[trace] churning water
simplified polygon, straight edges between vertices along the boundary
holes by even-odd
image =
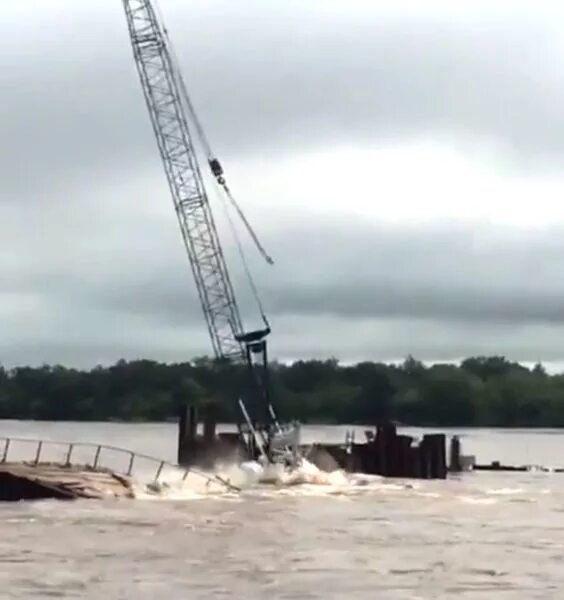
[[[159,497],[146,492],[143,481],[138,481],[140,500],[109,502],[44,502],[0,505],[0,598],[169,599],[239,598],[243,599],[432,598],[564,598],[564,475],[534,472],[514,474],[467,474],[444,481],[393,481],[338,472],[320,473],[310,466],[295,474],[272,474],[261,484],[251,469],[225,465],[220,474],[243,487],[241,493],[226,492],[222,486],[206,486],[203,478],[167,474],[168,489]],[[174,461],[175,429],[172,425],[67,424],[0,422],[0,434],[113,444]],[[564,436],[554,431],[533,432],[476,430],[462,433],[465,453],[474,453],[482,463],[494,459],[523,463],[564,464],[559,453]],[[343,428],[310,428],[304,433],[318,439],[344,439]]]

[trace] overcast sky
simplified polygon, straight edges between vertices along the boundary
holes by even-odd
[[[233,190],[276,263],[274,267],[261,264],[250,244],[245,244],[273,326],[272,353],[280,359],[336,356],[343,360],[398,360],[410,353],[424,360],[455,360],[468,355],[500,353],[522,361],[564,363],[564,5],[548,1],[489,0],[471,2],[396,0],[159,0],[193,100],[216,153],[221,157]],[[134,66],[121,1],[19,0],[5,5],[0,23],[0,235],[4,245],[0,257],[0,362],[6,365],[52,363],[85,366],[144,357],[172,362],[212,352]],[[209,193],[248,327],[260,326],[216,194]]]

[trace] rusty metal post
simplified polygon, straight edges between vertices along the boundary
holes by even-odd
[[[37,449],[34,464],[36,465],[39,463],[40,459],[41,452],[43,444],[43,441],[39,441],[37,447]]]
[[[8,454],[11,440],[8,437],[5,441],[2,458],[2,463],[6,463],[8,458]]]
[[[98,466],[99,459],[102,447],[103,446],[99,445],[96,450],[96,451],[93,463],[93,467],[95,470]]]
[[[160,477],[161,474],[165,464],[165,461],[161,461],[154,478],[155,482],[157,482]]]
[[[69,444],[66,457],[66,463],[65,463],[68,467],[71,463],[71,458],[74,446],[74,444]]]

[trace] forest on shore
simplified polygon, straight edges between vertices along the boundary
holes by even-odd
[[[410,356],[401,365],[366,362],[344,366],[334,359],[297,361],[290,364],[273,363],[270,372],[273,399],[282,418],[296,419],[304,423],[374,424],[387,418],[408,425],[447,426],[564,427],[564,374],[549,375],[539,363],[530,369],[499,356],[469,358],[458,364],[436,364],[428,366]],[[200,358],[187,363],[165,364],[149,360],[120,361],[112,366],[81,370],[56,366],[0,368],[0,419],[120,421],[163,421],[177,418],[179,406],[188,401],[203,405],[212,401],[219,405],[219,421],[232,422],[236,417],[234,391],[245,375],[239,368],[219,364],[207,358]]]

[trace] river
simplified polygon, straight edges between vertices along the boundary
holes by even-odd
[[[533,472],[515,474],[469,473],[443,481],[393,481],[373,480],[360,486],[356,479],[331,485],[251,488],[240,494],[113,502],[43,502],[0,505],[0,598],[77,598],[114,600],[239,598],[244,599],[349,599],[372,598],[395,599],[476,598],[517,599],[564,597],[564,475]],[[45,423],[0,421],[0,436],[40,437],[51,440],[86,441],[115,445],[174,461],[175,453],[175,426],[171,424],[115,424]],[[459,430],[465,453],[475,454],[480,463],[497,459],[507,462],[564,466],[563,434],[558,431],[488,430]],[[343,440],[346,427],[309,427],[304,430],[306,440]]]

